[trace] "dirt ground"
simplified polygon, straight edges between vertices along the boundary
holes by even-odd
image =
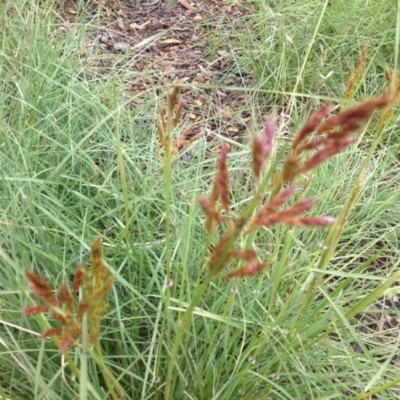
[[[250,114],[248,104],[248,95],[244,89],[254,87],[257,82],[252,72],[245,67],[237,68],[235,56],[228,40],[229,36],[252,11],[249,2],[217,0],[118,0],[104,0],[93,3],[85,12],[85,18],[95,29],[89,29],[90,33],[81,48],[81,54],[93,68],[104,69],[104,76],[118,58],[124,55],[124,62],[135,74],[129,85],[128,94],[132,95],[131,108],[135,107],[142,94],[148,95],[151,91],[162,91],[167,84],[174,83],[188,84],[199,89],[184,90],[185,111],[182,117],[191,127],[188,138],[198,135],[202,132],[217,132],[230,137],[238,137],[249,136]],[[67,1],[62,3],[58,11],[58,22],[62,28],[69,29],[79,16],[80,11],[74,1]],[[223,89],[234,86],[237,90]],[[220,32],[217,38],[216,29]]]

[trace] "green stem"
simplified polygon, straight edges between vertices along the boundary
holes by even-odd
[[[178,322],[178,331],[176,335],[171,353],[166,380],[166,384],[164,394],[164,399],[169,400],[172,398],[170,395],[172,379],[172,375],[174,370],[175,362],[177,357],[180,344],[181,344],[184,333],[188,330],[191,324],[193,312],[200,299],[207,289],[209,284],[214,277],[214,275],[209,272],[204,281],[200,285],[196,291],[193,298],[186,311],[182,320]]]
[[[99,341],[97,341],[94,349],[91,354],[94,360],[100,369],[105,380],[108,389],[111,395],[114,400],[122,400],[126,399],[125,393],[119,382],[118,382],[110,371],[104,363],[103,359],[100,345]]]
[[[180,326],[174,341],[168,366],[164,396],[165,400],[170,400],[172,377],[174,368],[180,345],[184,334],[189,328],[191,324],[193,312],[200,299],[205,292],[209,284],[224,266],[231,250],[246,224],[253,214],[255,209],[259,206],[263,199],[265,192],[270,181],[270,177],[278,161],[276,158],[275,161],[268,170],[261,182],[256,193],[247,206],[234,223],[233,229],[224,249],[216,262],[196,291],[195,294],[183,316]]]
[[[377,388],[367,392],[363,393],[360,394],[354,397],[353,396],[353,400],[360,400],[368,398],[372,398],[374,395],[387,390],[391,388],[395,385],[399,383],[400,383],[400,377],[397,377],[397,378],[382,385]]]
[[[164,311],[161,323],[161,328],[160,337],[164,337],[168,318],[169,308],[171,293],[170,289],[171,283],[171,258],[172,254],[171,247],[171,200],[172,170],[173,155],[172,154],[172,132],[173,128],[172,124],[173,118],[173,108],[174,104],[171,104],[171,99],[169,95],[168,99],[167,110],[167,121],[165,143],[164,182],[165,180],[165,201],[166,235],[166,277],[164,297]],[[158,346],[156,369],[156,376],[159,376],[161,364],[161,353],[163,346]],[[167,336],[169,337],[169,332],[167,332]]]

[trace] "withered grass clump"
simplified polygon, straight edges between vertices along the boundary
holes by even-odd
[[[304,125],[294,137],[290,153],[284,161],[282,169],[278,172],[269,189],[272,195],[270,199],[265,205],[261,205],[259,200],[263,197],[263,185],[261,184],[253,200],[245,210],[235,219],[229,221],[229,226],[212,250],[208,267],[210,275],[214,276],[223,270],[234,259],[244,261],[245,265],[224,276],[230,278],[236,278],[254,275],[266,267],[266,263],[257,261],[257,253],[251,249],[237,249],[234,244],[241,233],[245,237],[253,231],[279,223],[297,227],[322,227],[330,224],[336,220],[328,216],[307,216],[303,214],[313,209],[313,200],[308,197],[295,201],[293,205],[285,207],[286,203],[294,197],[298,187],[294,182],[299,175],[307,173],[345,149],[355,141],[355,134],[372,115],[375,111],[389,106],[394,100],[395,96],[389,91],[380,96],[367,99],[356,106],[341,111],[337,115],[327,118],[333,107],[326,104],[311,115]],[[215,225],[220,224],[226,219],[221,210],[229,211],[229,182],[227,161],[228,147],[224,144],[221,148],[218,170],[210,198],[200,196],[198,201],[206,215],[205,227],[210,237],[213,233]],[[274,121],[267,121],[260,136],[253,139],[252,162],[253,178],[259,182],[263,170],[272,151],[276,128]],[[220,197],[221,205],[216,204]]]
[[[87,314],[89,333],[88,342],[93,345],[99,337],[101,320],[109,305],[105,302],[105,298],[111,289],[115,278],[110,272],[109,268],[104,265],[102,261],[101,241],[97,238],[92,241],[90,258],[91,262],[90,270],[86,271],[82,265],[78,266],[73,279],[72,290],[64,283],[59,287],[57,295],[52,285],[35,272],[26,272],[28,284],[34,295],[45,304],[33,306],[25,309],[24,313],[28,315],[42,313],[48,313],[58,323],[58,327],[52,327],[43,332],[41,337],[45,338],[56,337],[60,341],[59,346],[60,352],[65,352],[69,346],[79,346],[79,341],[83,335],[83,315]],[[79,291],[82,292],[78,301],[77,296]]]

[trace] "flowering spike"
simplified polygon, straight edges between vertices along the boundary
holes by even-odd
[[[52,337],[57,336],[60,341],[60,351],[65,352],[70,345],[78,346],[77,340],[82,338],[82,318],[85,312],[88,312],[89,343],[92,343],[90,338],[98,338],[100,334],[100,323],[103,315],[108,306],[108,303],[104,303],[104,299],[110,290],[114,282],[115,277],[103,263],[101,257],[102,254],[100,240],[96,239],[92,242],[91,253],[91,268],[90,272],[86,272],[81,265],[78,267],[73,280],[73,292],[71,292],[66,284],[62,284],[58,291],[58,299],[53,294],[51,285],[35,273],[31,272],[27,272],[28,283],[34,293],[38,298],[47,303],[47,305],[38,305],[22,310],[26,315],[41,313],[47,311],[62,327],[51,328],[42,333],[42,337]],[[82,301],[75,306],[73,293],[76,293],[80,288],[82,292]]]
[[[210,220],[214,220],[218,222],[223,222],[224,218],[214,207],[211,203],[211,201],[206,198],[202,196],[198,196],[198,201],[205,214],[207,215],[207,221]]]
[[[68,325],[68,320],[67,313],[64,314],[62,310],[60,308],[56,307],[55,307],[50,310],[51,315],[55,318],[53,319],[57,320],[62,326],[67,327]]]
[[[214,248],[214,249],[209,262],[209,267],[208,265],[210,271],[215,271],[216,268],[218,268],[218,272],[226,267],[226,266],[230,260],[230,254],[226,252],[226,255],[222,261],[218,262],[223,256],[226,248],[228,244],[235,232],[235,228],[232,224],[227,231],[220,239]]]
[[[221,148],[220,158],[219,163],[219,169],[217,177],[217,182],[219,187],[221,198],[222,205],[225,210],[228,211],[230,207],[229,204],[229,185],[228,174],[227,159],[227,155],[229,150],[228,146],[224,143]]]
[[[294,185],[292,185],[281,191],[272,198],[258,213],[255,218],[262,218],[274,212],[282,205],[286,203],[295,192],[296,191],[298,187]]]
[[[285,182],[290,182],[294,180],[294,178],[298,175],[300,166],[300,155],[298,154],[290,154],[286,159],[283,166],[281,181],[280,183]]]
[[[326,216],[321,216],[319,217],[298,217],[288,218],[282,221],[286,224],[291,226],[302,227],[314,226],[317,227],[323,227],[331,224],[336,221],[336,219],[332,217]]]
[[[179,137],[177,142],[176,145],[176,150],[178,150],[178,151],[182,149],[185,141],[190,131],[190,128],[185,128],[187,129],[184,129]]]
[[[378,97],[372,97],[365,100],[356,106],[342,111],[337,115],[330,118],[320,125],[317,131],[320,134],[324,132],[329,132],[336,127],[340,126],[344,126],[351,127],[355,120],[358,122],[358,126],[361,121],[369,118],[376,109],[380,109],[385,107],[389,105],[393,100],[393,94],[390,92],[385,92],[384,94]]]
[[[182,113],[183,105],[183,101],[182,99],[178,99],[176,106],[175,116],[174,117],[172,122],[172,126],[175,127],[178,125]]]
[[[61,334],[62,330],[58,328],[49,328],[41,334],[41,337],[44,338],[49,338],[59,336]]]
[[[45,280],[35,273],[27,270],[26,275],[28,280],[28,284],[34,295],[46,303],[52,306],[57,305],[57,299],[53,294],[53,290],[50,284]]]
[[[74,276],[73,285],[73,292],[74,294],[77,293],[82,284],[83,280],[84,270],[84,268],[82,264],[80,264],[77,269]]]
[[[224,276],[225,280],[227,278],[240,278],[248,276],[252,276],[256,274],[262,270],[266,267],[266,263],[258,263],[255,259],[250,261],[245,265],[246,266],[240,268],[235,271]]]
[[[59,300],[60,304],[61,304],[65,303],[69,312],[73,312],[74,308],[74,301],[72,296],[68,288],[65,284],[62,284],[59,289]]]
[[[250,249],[242,251],[235,249],[231,251],[230,256],[232,258],[249,261],[255,258],[256,256],[256,252],[252,249]]]
[[[332,111],[333,107],[329,105],[323,105],[320,109],[312,114],[293,140],[292,147],[294,149],[298,148],[297,147],[306,137],[308,135],[315,131],[315,130],[324,118]]]
[[[346,138],[330,144],[329,147],[325,147],[321,149],[309,159],[305,163],[300,169],[299,172],[302,173],[306,172],[314,168],[334,155],[339,153],[342,151],[357,139],[354,137],[350,136]]]
[[[157,129],[159,136],[160,144],[165,150],[166,144],[166,123],[163,109],[160,109],[160,115],[159,119],[157,123]]]
[[[79,303],[78,308],[78,320],[81,321],[83,317],[83,314],[88,310],[90,305],[88,301],[83,301]]]
[[[49,310],[49,308],[48,306],[40,305],[36,305],[31,307],[25,308],[22,312],[26,315],[37,314],[45,312]]]
[[[272,120],[267,120],[264,125],[263,131],[260,137],[254,138],[253,143],[253,165],[252,163],[254,179],[259,180],[260,174],[266,163],[266,162],[272,151],[276,128],[276,123]]]
[[[177,87],[174,87],[171,93],[168,97],[168,104],[169,110],[171,113],[172,115],[173,109],[177,103],[178,99],[178,96],[181,89],[179,86],[175,86]]]
[[[364,47],[356,65],[356,70],[350,69],[350,71],[346,89],[345,91],[344,98],[347,99],[353,97],[355,87],[356,83],[360,80],[363,68],[365,64],[367,58],[367,54],[370,43],[370,41],[368,41]]]
[[[273,225],[277,223],[284,222],[288,218],[294,217],[307,211],[312,208],[312,198],[304,198],[296,203],[292,206],[280,212],[275,213],[271,215],[267,215],[264,217],[257,217],[254,219],[245,233],[246,235],[252,231],[261,227],[265,227]]]
[[[102,260],[101,259],[102,253],[100,240],[97,236],[92,242],[90,257],[91,263],[91,271],[94,277],[98,278],[97,277],[101,274],[103,266]]]
[[[72,345],[76,345],[76,343],[71,336],[68,331],[65,331],[62,337],[59,345],[59,349],[61,353],[65,353],[67,351],[68,347]]]

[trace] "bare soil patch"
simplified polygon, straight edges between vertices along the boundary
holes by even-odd
[[[238,57],[233,53],[231,37],[232,29],[240,29],[240,24],[252,11],[251,6],[238,1],[234,3],[222,0],[171,0],[145,1],[126,0],[122,1],[104,1],[95,3],[86,10],[89,29],[89,33],[81,47],[81,55],[92,68],[98,68],[105,77],[122,56],[124,68],[129,68],[138,74],[128,84],[128,93],[133,99],[130,105],[133,109],[141,99],[141,94],[147,96],[152,92],[165,92],[165,86],[172,83],[189,84],[197,90],[182,91],[186,106],[182,119],[193,127],[189,138],[201,132],[218,132],[230,137],[243,137],[247,132],[250,120],[247,89],[254,87],[257,82],[251,71],[242,64],[240,68],[236,65]],[[80,12],[75,3],[67,0],[58,11],[58,22],[68,30],[76,22]],[[236,90],[223,89],[234,86]],[[96,28],[91,29],[91,21]]]

